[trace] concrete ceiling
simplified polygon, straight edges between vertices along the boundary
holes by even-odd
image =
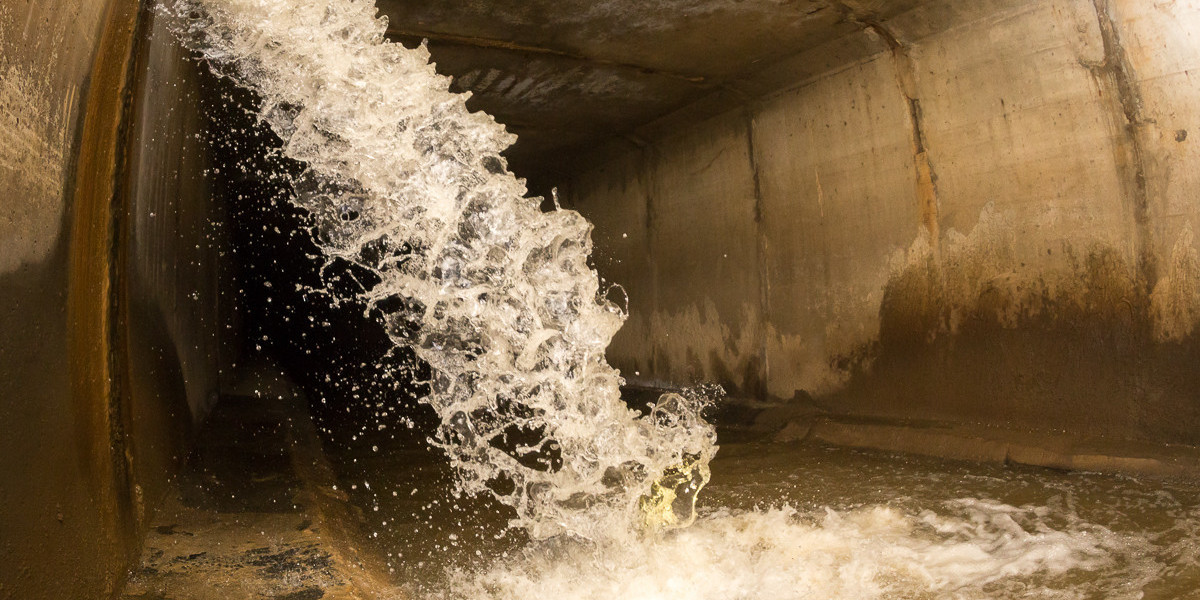
[[[919,0],[519,0],[378,0],[379,11],[389,18],[389,37],[411,46],[426,38],[439,71],[455,78],[455,90],[473,92],[469,107],[489,112],[521,138],[508,157],[515,172],[532,178],[552,172],[573,151],[624,133],[718,91],[753,97],[753,86],[738,85],[757,72],[862,30],[866,20],[882,21],[917,4]]]

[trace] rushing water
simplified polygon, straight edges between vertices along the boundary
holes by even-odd
[[[807,445],[723,442],[694,525],[659,537],[617,542],[540,541],[502,535],[498,519],[482,504],[441,503],[436,491],[450,475],[434,463],[383,445],[378,452],[334,455],[346,482],[360,481],[352,496],[365,510],[378,547],[391,560],[401,597],[493,599],[565,598],[577,599],[814,600],[925,599],[1017,600],[1022,599],[1200,600],[1200,488],[1198,484],[930,459]]]
[[[343,461],[345,483],[361,506],[404,596],[463,598],[863,599],[878,598],[1198,598],[1200,493],[1195,487],[1143,484],[1137,480],[915,460],[806,447],[733,443],[715,460],[715,431],[699,416],[706,400],[700,395],[668,394],[644,417],[621,402],[619,374],[604,362],[604,349],[624,318],[588,266],[590,225],[571,210],[543,213],[499,155],[514,139],[485,114],[471,113],[430,65],[428,52],[388,43],[370,0],[171,0],[165,8],[185,42],[217,71],[256,93],[258,117],[279,137],[283,155],[304,168],[293,181],[296,203],[310,213],[326,260],[342,259],[374,271],[380,281],[361,294],[397,346],[411,347],[432,369],[428,401],[441,423],[430,443],[449,455],[449,463],[415,460],[395,448]],[[710,460],[715,476],[697,522],[693,501],[709,477]]]
[[[408,346],[431,368],[430,392],[424,400],[436,410],[442,425],[429,442],[444,449],[455,468],[457,491],[469,494],[491,493],[516,510],[514,525],[539,538],[565,533],[592,539],[686,524],[692,517],[696,493],[708,479],[707,464],[716,450],[714,430],[699,416],[706,399],[698,395],[667,394],[643,417],[620,401],[620,375],[605,362],[604,351],[626,314],[607,297],[589,263],[591,225],[574,211],[541,212],[539,198],[527,198],[525,185],[508,171],[500,154],[515,138],[488,115],[466,110],[467,95],[450,93],[448,78],[436,74],[425,48],[409,49],[383,39],[386,26],[370,0],[175,0],[166,6],[184,43],[202,55],[215,71],[254,91],[262,99],[257,114],[281,140],[283,156],[304,166],[294,181],[295,202],[310,214],[326,260],[342,259],[374,271],[380,282],[361,294],[397,346]]]

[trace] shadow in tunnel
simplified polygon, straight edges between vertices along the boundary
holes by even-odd
[[[419,402],[430,370],[408,348],[396,348],[386,334],[377,313],[371,313],[356,294],[379,282],[373,272],[343,260],[327,261],[314,241],[315,223],[304,211],[291,204],[292,180],[304,167],[279,155],[280,139],[256,116],[257,96],[213,75],[204,104],[217,193],[228,208],[236,294],[244,331],[242,354],[246,363],[276,362],[302,391],[342,490],[358,510],[357,528],[367,533],[397,582],[415,579],[433,581],[439,574],[412,572],[446,562],[426,559],[462,554],[451,562],[469,563],[480,546],[505,550],[525,538],[505,530],[512,510],[491,498],[455,498],[453,492],[454,472],[443,452],[428,443],[440,424],[434,410]],[[460,536],[477,540],[474,545],[458,544]]]
[[[212,77],[213,93],[206,98],[204,110],[211,124],[210,142],[217,192],[228,206],[238,303],[245,323],[244,356],[273,358],[306,391],[313,417],[329,441],[348,445],[359,444],[368,432],[384,425],[388,439],[422,446],[436,426],[432,411],[418,403],[426,370],[407,349],[395,349],[377,319],[355,295],[377,281],[369,271],[342,260],[327,261],[313,239],[313,221],[301,210],[290,203],[291,181],[304,167],[279,155],[280,141],[256,115],[257,97],[224,79]]]

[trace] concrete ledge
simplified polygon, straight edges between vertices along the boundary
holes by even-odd
[[[300,498],[322,532],[322,539],[340,567],[340,573],[361,598],[403,598],[387,578],[388,564],[361,525],[366,522],[361,510],[352,503],[347,493],[337,485],[338,480],[335,471],[323,449],[319,435],[307,408],[298,402],[293,402],[288,417],[292,465],[304,485]],[[297,387],[295,393],[298,400],[304,397]]]
[[[814,441],[833,445],[973,461],[1007,463],[1060,469],[1173,478],[1200,478],[1200,448],[1178,445],[1164,445],[1138,441],[1079,436],[1061,432],[1031,432],[981,426],[923,422],[915,423],[826,415],[807,415],[793,418],[772,437],[777,442]]]
[[[199,435],[196,448],[148,533],[140,566],[134,569],[120,599],[170,598],[178,600],[223,600],[237,598],[325,598],[329,600],[365,600],[384,596],[388,588],[371,557],[358,550],[366,534],[357,527],[361,519],[336,486],[301,391],[273,364],[249,368],[246,376],[223,394]]]

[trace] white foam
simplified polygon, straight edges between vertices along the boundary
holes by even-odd
[[[643,514],[655,514],[662,523],[686,522],[691,508],[659,493],[664,505],[647,512],[638,501],[675,466],[694,459],[687,482],[707,481],[707,463],[716,449],[713,429],[698,416],[703,400],[671,395],[651,418],[640,418],[619,399],[620,374],[605,362],[605,348],[625,319],[624,311],[604,297],[596,273],[588,267],[591,225],[574,211],[540,212],[540,199],[527,199],[524,183],[508,172],[500,155],[515,139],[486,114],[468,112],[464,95],[450,93],[448,78],[437,75],[424,48],[411,50],[385,40],[386,21],[376,18],[373,0],[176,0],[166,9],[185,43],[203,55],[214,69],[259,94],[259,115],[282,140],[283,155],[306,166],[294,183],[296,203],[309,211],[317,225],[318,241],[329,259],[340,258],[373,270],[382,282],[363,292],[398,346],[410,346],[433,370],[426,399],[443,420],[432,443],[444,448],[457,469],[459,490],[472,493],[502,492],[499,498],[517,511],[515,522],[537,538],[563,533],[595,538],[632,530]]]
[[[830,510],[807,514],[788,508],[739,512],[722,511],[701,518],[690,528],[635,543],[605,544],[545,544],[532,546],[521,555],[474,573],[461,571],[452,574],[446,597],[507,600],[545,598],[653,600],[820,599],[868,600],[875,598],[1139,598],[1137,588],[1124,592],[1104,581],[1073,581],[1071,577],[1111,567],[1116,561],[1136,559],[1148,543],[1140,537],[1114,534],[1102,527],[1080,523],[1059,531],[1046,524],[1046,510],[964,499],[934,511],[909,514],[882,505],[841,512]],[[1145,561],[1124,572],[1125,579],[1151,575],[1158,566]]]

